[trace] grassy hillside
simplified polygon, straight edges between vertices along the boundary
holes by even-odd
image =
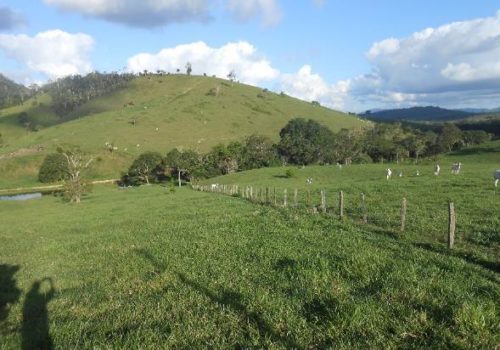
[[[326,191],[327,205],[331,216],[338,215],[338,191],[344,191],[345,211],[350,221],[357,224],[361,221],[363,214],[361,194],[365,194],[369,225],[377,232],[395,237],[400,236],[400,211],[402,199],[407,198],[407,221],[404,236],[417,244],[429,244],[430,248],[439,250],[445,246],[448,221],[448,201],[454,202],[457,214],[457,234],[456,253],[464,258],[475,260],[500,271],[500,217],[498,208],[500,204],[500,189],[496,190],[493,185],[493,172],[500,167],[500,140],[478,147],[447,155],[433,161],[428,160],[418,164],[376,164],[354,165],[340,169],[335,166],[322,166],[274,168],[260,169],[207,180],[204,183],[236,184],[243,187],[253,186],[255,191],[270,188],[273,196],[276,188],[279,205],[283,203],[284,189],[288,190],[288,202],[293,204],[293,191],[298,188],[300,208],[306,210],[307,191],[311,192],[311,201],[307,208],[320,204],[320,190]],[[462,162],[462,170],[460,175],[451,175],[451,163]],[[442,170],[439,176],[433,175],[435,162],[440,164]],[[387,182],[385,175],[388,167],[392,168],[394,177]],[[294,176],[289,179],[285,176],[287,170],[291,170]],[[311,186],[306,183],[307,177],[313,179]],[[398,176],[401,171],[403,176]]]
[[[358,227],[327,217],[261,206],[236,198],[182,189],[172,193],[167,187],[145,186],[125,190],[100,186],[78,206],[65,204],[58,198],[50,196],[28,202],[0,202],[0,312],[0,349],[35,348],[41,343],[52,344],[57,348],[228,348],[311,349],[332,347],[341,349],[364,348],[400,349],[405,348],[495,348],[499,341],[500,280],[498,274],[474,262],[412,244],[411,240],[378,233],[368,226]]]
[[[277,140],[279,131],[290,119],[297,117],[311,118],[335,130],[367,126],[367,122],[351,116],[289,97],[263,91],[258,88],[209,77],[173,75],[167,76],[140,77],[130,82],[127,87],[89,102],[62,119],[54,114],[50,107],[50,96],[42,95],[28,101],[24,105],[0,110],[0,132],[3,136],[3,146],[0,150],[0,158],[14,152],[38,155],[38,163],[44,154],[53,150],[60,144],[75,144],[92,153],[99,154],[105,160],[97,173],[102,176],[117,176],[125,163],[129,164],[134,157],[147,150],[156,150],[165,153],[175,147],[190,148],[205,152],[215,144],[238,140],[255,133],[265,135]],[[27,131],[19,120],[19,115],[25,112],[34,127],[40,126],[39,132]],[[0,171],[6,168],[19,168],[19,161],[11,158],[0,160]],[[118,146],[118,151],[111,155],[105,149],[106,141]],[[33,177],[33,172],[29,169],[29,176]],[[36,151],[43,146],[43,151]],[[11,176],[9,181],[16,179]]]

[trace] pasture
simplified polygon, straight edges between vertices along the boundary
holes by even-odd
[[[120,189],[110,186],[96,186],[80,205],[70,205],[53,196],[26,202],[0,202],[0,348],[12,349],[50,342],[57,348],[304,348],[496,348],[500,343],[500,279],[498,270],[499,210],[500,194],[494,192],[492,171],[497,153],[483,153],[457,156],[463,164],[461,175],[452,176],[448,170],[455,156],[440,160],[442,175],[433,177],[433,162],[419,164],[420,176],[413,176],[416,165],[400,165],[404,177],[385,180],[385,165],[358,165],[339,169],[334,166],[293,168],[294,177],[285,177],[285,168],[260,169],[207,181],[286,189],[306,189],[305,177],[312,177],[311,192],[326,189],[329,214],[312,214],[306,210],[261,205],[237,197],[159,186]],[[454,200],[457,210],[457,247],[451,253],[444,248],[447,200]],[[408,228],[402,235],[397,231],[400,201],[404,195],[408,201]],[[335,215],[335,194],[339,189],[345,192],[347,218],[341,222]],[[359,224],[358,199],[361,192],[366,193],[369,225]]]

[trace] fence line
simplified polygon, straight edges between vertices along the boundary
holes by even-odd
[[[278,207],[299,209],[304,207],[300,205],[299,192],[297,188],[293,188],[293,204],[289,202],[289,193],[287,188],[283,190],[281,201],[280,196],[277,189],[268,187],[263,188],[250,186],[226,185],[213,184],[211,185],[192,185],[191,188],[196,191],[217,193],[232,196],[237,196],[251,202]],[[335,213],[335,208],[329,207],[327,205],[326,191],[320,190],[319,204],[314,206],[311,202],[311,190],[307,189],[302,197],[305,203],[306,212],[321,213],[326,215]],[[454,244],[455,236],[456,216],[453,202],[448,205],[448,248],[452,249]],[[358,211],[361,223],[368,224],[368,208],[365,194],[361,192],[359,207],[355,208],[352,213],[352,219],[356,219],[354,213]],[[402,198],[399,216],[399,228],[392,231],[402,233],[406,230],[408,203],[407,198]],[[346,218],[345,203],[345,193],[339,190],[338,197],[338,217],[341,221]]]

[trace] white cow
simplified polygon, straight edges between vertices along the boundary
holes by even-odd
[[[498,188],[498,185],[500,181],[500,170],[496,170],[493,175],[495,180],[494,184],[496,188],[497,186]]]
[[[460,162],[458,163],[454,163],[452,166],[452,174],[458,175],[460,172],[461,168],[461,164]]]
[[[434,175],[438,176],[440,172],[440,168],[439,164],[436,164],[434,170]]]
[[[389,168],[387,169],[386,170],[386,179],[389,180],[391,178],[392,174],[392,170]]]
[[[313,179],[311,178],[307,178],[306,181],[307,184],[310,185],[313,183]]]

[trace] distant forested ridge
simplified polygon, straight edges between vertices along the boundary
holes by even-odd
[[[420,121],[446,121],[466,118],[475,114],[475,113],[458,110],[452,110],[431,106],[427,106],[425,107],[413,107],[409,108],[374,111],[368,111],[361,115],[364,117],[376,121],[384,120],[399,121],[403,120]]]
[[[22,103],[31,96],[31,90],[22,85],[16,83],[7,78],[0,73],[0,108],[2,108]]]

